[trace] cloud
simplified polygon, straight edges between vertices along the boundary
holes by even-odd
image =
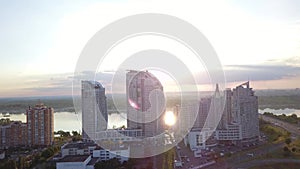
[[[280,59],[271,59],[266,61],[265,64],[270,65],[286,65],[291,66],[300,67],[300,56],[293,56],[295,57],[291,57]]]
[[[24,91],[26,93],[31,93],[39,95],[72,95],[72,88],[77,85],[72,83],[74,82],[84,80],[94,80],[98,81],[104,85],[105,87],[109,87],[112,79],[113,75],[112,73],[95,73],[90,71],[86,71],[76,75],[72,73],[59,74],[43,75],[37,75],[28,77],[24,82],[23,88],[22,86],[20,90]]]
[[[72,89],[74,89],[74,94],[79,95],[81,91],[81,80],[95,80],[103,84],[103,85],[108,93],[111,89],[112,85],[112,79],[114,75],[114,72],[99,72],[95,73],[91,71],[85,71],[75,75],[72,73],[57,74],[45,75],[37,75],[28,77],[23,81],[23,85],[16,90],[21,95],[34,96],[41,95],[39,96],[60,95],[72,95]],[[251,80],[249,81],[268,81],[285,79],[285,80],[289,78],[300,77],[300,57],[295,57],[284,60],[270,60],[264,64],[258,65],[228,65],[224,66],[224,71],[227,83],[234,82]],[[205,72],[202,72],[196,75],[197,76],[204,77],[197,83],[201,85],[210,84],[209,76],[207,76]]]
[[[285,65],[228,65],[230,66],[225,66],[225,74],[227,82],[242,81],[248,80],[253,81],[259,81],[266,80],[264,81],[271,80],[277,80],[286,78],[291,77],[295,77],[300,75],[300,67]]]

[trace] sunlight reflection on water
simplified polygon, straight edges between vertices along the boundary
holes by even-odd
[[[57,131],[59,130],[70,131],[76,130],[81,132],[81,123],[82,117],[81,119],[81,114],[76,114],[73,112],[56,112],[58,113],[54,113],[54,130]],[[113,128],[113,126],[119,127],[123,125],[127,126],[126,125],[126,116],[127,115],[114,113],[108,116],[108,128]],[[0,114],[0,118],[10,118],[11,120],[18,121],[26,122],[26,115],[24,114],[10,114],[10,117],[4,117],[4,115],[2,114]]]

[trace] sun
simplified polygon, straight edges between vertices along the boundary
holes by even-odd
[[[173,112],[171,111],[167,111],[164,116],[164,120],[165,124],[169,126],[173,126],[176,122],[176,118]]]

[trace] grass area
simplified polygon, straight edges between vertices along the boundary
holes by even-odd
[[[296,139],[295,141],[291,141],[293,142],[287,146],[291,152],[292,153],[300,159],[300,138]]]
[[[300,159],[300,139],[298,139],[288,144],[287,143],[279,149],[276,150],[268,153],[263,156],[262,156],[258,158],[264,159],[268,158],[272,158],[283,159],[281,158],[288,159]]]
[[[252,167],[249,169],[299,169],[299,163],[277,163],[275,164],[268,164],[261,166]]]
[[[286,147],[289,148],[285,150],[288,152],[284,152],[288,155],[293,158],[300,159],[300,138],[299,138],[295,140],[290,143],[291,144],[286,145]]]
[[[260,131],[264,133],[267,137],[269,142],[274,143],[279,143],[285,141],[285,139],[289,138],[290,137],[290,133],[282,128],[275,126],[274,126],[267,122],[262,120],[260,120]]]
[[[278,149],[258,158],[283,158],[300,159],[300,138],[296,140],[292,141],[290,138],[290,133],[284,129],[280,127],[271,125],[271,124],[260,119],[260,131],[264,133],[267,137],[268,141],[269,144],[284,143],[285,141],[285,145],[279,149]]]

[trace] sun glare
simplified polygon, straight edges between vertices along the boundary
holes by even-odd
[[[176,118],[173,112],[171,111],[167,111],[164,116],[164,120],[165,124],[169,126],[173,126],[176,122]]]

